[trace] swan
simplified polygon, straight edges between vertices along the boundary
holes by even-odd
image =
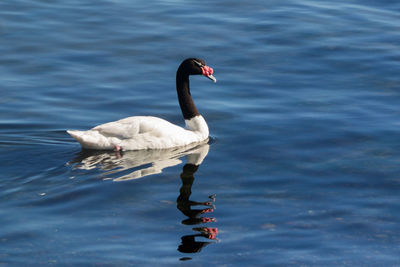
[[[207,140],[209,136],[209,131],[208,126],[205,120],[198,111],[191,96],[189,84],[189,75],[203,75],[216,83],[216,79],[213,75],[213,69],[205,64],[204,60],[196,58],[188,58],[181,63],[176,74],[176,86],[179,103],[186,126],[185,128],[173,124],[161,118],[150,116],[134,116],[111,122],[99,125],[87,131],[71,130],[66,131],[86,149],[107,150],[125,151],[130,150],[163,149],[185,146],[195,143]]]

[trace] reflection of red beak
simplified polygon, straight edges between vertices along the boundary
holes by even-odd
[[[207,238],[215,240],[218,233],[218,228],[205,227],[201,227],[199,228],[193,228],[193,230],[201,232],[202,234],[207,235]]]
[[[212,75],[214,71],[213,70],[211,67],[207,66],[203,66],[202,69],[202,74],[206,77],[210,79],[214,82],[216,82],[216,78]]]
[[[214,210],[210,208],[206,208],[208,209],[203,209],[201,212],[202,214],[207,213],[215,211]]]
[[[201,219],[203,223],[214,222],[218,221],[214,218],[202,217]]]
[[[208,238],[210,239],[214,239],[212,240],[216,239],[216,237],[218,233],[218,229],[216,228],[207,228],[203,229],[206,230],[203,232],[208,233]]]
[[[208,239],[212,239],[212,240],[216,239],[216,234],[209,234],[208,237]]]

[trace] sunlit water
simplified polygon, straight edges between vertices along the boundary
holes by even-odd
[[[68,1],[22,0],[1,2],[0,7],[0,266],[64,265],[149,266],[161,265],[228,266],[400,266],[400,5],[395,1],[260,1],[126,1]],[[141,153],[104,153],[83,151],[64,130],[89,128],[98,124],[134,115],[155,115],[177,124],[183,124],[175,93],[175,71],[181,60],[194,56],[202,58],[215,70],[217,85],[201,77],[191,78],[192,93],[198,108],[208,122],[212,138],[209,144],[170,151]]]

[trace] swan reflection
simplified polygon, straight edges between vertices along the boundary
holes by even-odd
[[[103,174],[104,179],[111,179],[114,181],[126,181],[141,178],[149,175],[161,173],[163,169],[177,165],[182,163],[181,158],[187,155],[187,162],[197,165],[200,165],[207,154],[210,146],[206,143],[197,144],[172,149],[154,150],[145,150],[121,152],[121,151],[110,152],[87,150],[83,150],[72,160],[67,164],[73,165],[75,169],[87,170],[98,169],[105,171]]]
[[[217,239],[218,229],[214,227],[208,227],[203,225],[216,222],[215,218],[205,216],[215,211],[215,195],[208,196],[205,201],[194,201],[189,199],[192,193],[192,186],[195,179],[194,175],[207,155],[209,150],[209,145],[205,143],[165,150],[150,150],[119,152],[104,152],[83,150],[77,154],[75,158],[68,163],[76,169],[89,170],[96,169],[100,169],[104,171],[104,179],[111,179],[114,181],[124,181],[136,179],[150,175],[160,173],[165,168],[177,165],[182,163],[181,158],[186,156],[186,163],[183,167],[180,177],[182,183],[177,200],[177,208],[187,217],[181,222],[183,225],[198,226],[191,229],[195,233],[187,235],[181,236],[181,243],[178,247],[178,251],[185,253],[196,253],[201,251],[203,247],[218,241]],[[191,258],[183,258],[180,260],[185,260]]]
[[[177,199],[177,208],[188,218],[182,221],[182,224],[187,225],[195,225],[213,222],[216,222],[216,219],[211,217],[201,217],[205,214],[213,212],[215,209],[215,195],[209,196],[207,201],[198,202],[190,200],[191,190],[194,180],[194,175],[200,165],[192,163],[189,160],[184,166],[180,178],[181,176],[182,185],[180,189],[180,194]],[[201,227],[196,227],[191,229],[197,233],[181,237],[181,243],[178,248],[179,251],[183,253],[195,253],[200,252],[202,248],[216,242],[204,241],[196,241],[196,237],[202,237],[209,240],[217,241],[218,229],[213,227]],[[204,206],[201,208],[192,208],[196,206]]]

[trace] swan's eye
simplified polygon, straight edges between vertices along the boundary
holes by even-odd
[[[203,67],[204,65],[201,63],[195,60],[193,60],[199,67]]]

